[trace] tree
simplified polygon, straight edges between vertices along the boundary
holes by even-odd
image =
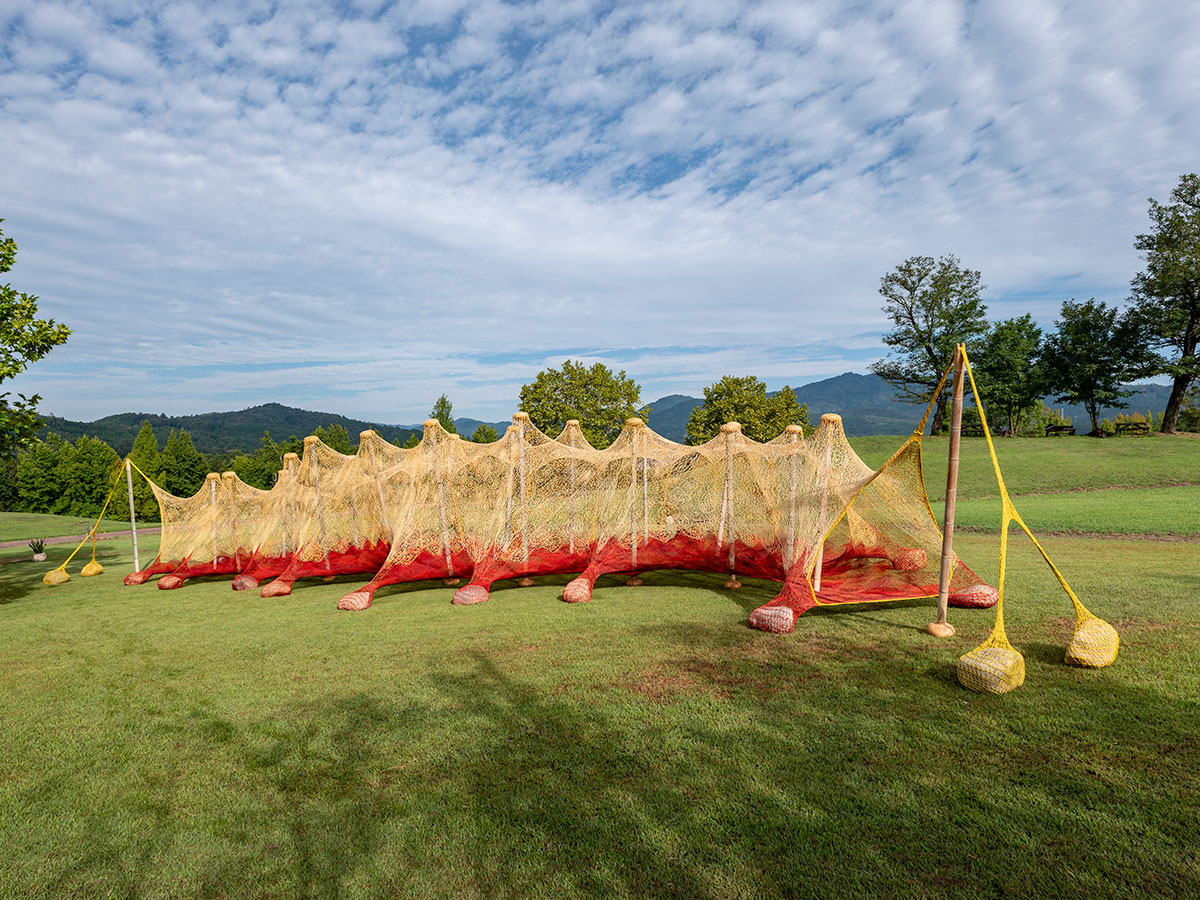
[[[236,454],[230,463],[230,467],[244,483],[263,489],[269,489],[275,482],[279,471],[284,467],[283,458],[288,453],[302,454],[303,441],[293,435],[284,441],[277,443],[271,437],[266,429],[260,441],[260,448],[252,454]],[[325,436],[331,436],[334,429],[342,426],[333,426]],[[319,437],[324,431],[319,425],[316,431]],[[346,433],[343,427],[341,432]]]
[[[1005,435],[1015,436],[1022,413],[1039,407],[1047,390],[1045,369],[1040,359],[1042,332],[1029,313],[1019,317],[995,323],[988,334],[977,359],[972,359],[972,367],[986,412],[1006,423]]]
[[[352,455],[356,452],[355,447],[347,430],[343,425],[334,422],[327,430],[318,425],[314,433],[322,442],[332,449],[345,455]]]
[[[453,409],[451,401],[449,401],[446,395],[442,394],[434,404],[430,414],[430,418],[437,419],[445,431],[452,434],[458,433],[457,432],[452,413]]]
[[[603,363],[596,363],[590,367],[567,359],[560,370],[549,369],[539,372],[534,381],[522,387],[520,393],[521,409],[528,413],[533,424],[551,436],[557,436],[570,418],[580,420],[582,433],[595,448],[607,447],[620,431],[626,419],[636,416],[641,387],[622,370],[615,375]]]
[[[154,480],[157,485],[161,479],[161,461],[156,436],[148,420],[143,424],[133,443],[129,456],[132,463],[148,478]],[[138,476],[138,472],[134,470],[133,475],[135,516],[138,520],[157,521],[160,517],[160,510],[153,492],[144,479]],[[125,503],[115,504],[114,517],[123,519],[128,516],[128,503],[127,498]]]
[[[1196,355],[1200,337],[1200,176],[1186,173],[1172,193],[1170,204],[1160,204],[1151,197],[1149,213],[1153,227],[1150,233],[1136,236],[1135,247],[1142,252],[1147,267],[1132,280],[1134,310],[1146,331],[1151,347],[1169,354],[1155,356],[1150,373],[1171,375],[1173,381],[1161,428],[1164,433],[1175,433],[1182,402],[1189,387],[1200,375],[1200,358]]]
[[[404,449],[411,449],[416,447],[419,445],[421,438],[417,433],[414,432],[409,434],[409,437],[400,446]]]
[[[29,364],[42,358],[54,347],[65,343],[72,330],[52,319],[37,319],[37,297],[15,290],[9,283],[0,284],[0,383],[21,373]],[[8,391],[0,394],[0,455],[9,456],[30,443],[43,423],[38,417],[36,407],[41,398],[37,393],[29,397],[18,393],[17,400],[10,402]],[[0,229],[0,274],[9,272],[15,263],[17,248],[15,240],[5,237]]]
[[[1081,403],[1090,415],[1093,437],[1101,434],[1098,412],[1101,407],[1126,408],[1122,399],[1133,392],[1123,388],[1123,383],[1139,370],[1145,360],[1145,345],[1139,327],[1128,317],[1119,316],[1117,308],[1092,299],[1081,304],[1073,300],[1062,303],[1061,318],[1055,322],[1057,331],[1047,336],[1042,350],[1049,390],[1058,394],[1058,402]]]
[[[22,450],[17,457],[17,474],[18,509],[25,512],[44,513],[52,512],[63,492],[59,477],[59,461],[72,446],[56,433],[50,432],[41,440],[36,440]]]
[[[95,437],[80,437],[72,448],[73,452],[64,453],[60,458],[57,475],[62,491],[54,512],[89,518],[98,516],[112,487],[116,470],[121,461],[115,450],[105,442]],[[158,518],[156,505],[154,519]]]
[[[717,382],[704,388],[704,402],[693,410],[686,427],[687,442],[694,445],[703,443],[715,437],[724,423],[736,421],[741,424],[743,433],[755,440],[766,441],[778,436],[789,424],[798,424],[807,429],[809,424],[807,407],[798,403],[795,395],[790,387],[786,387],[772,397],[767,396],[765,383],[753,376],[740,377],[726,376]]]
[[[943,373],[952,360],[957,343],[967,344],[969,353],[987,331],[986,306],[979,296],[984,289],[980,272],[962,268],[957,258],[949,254],[935,262],[931,257],[912,256],[881,278],[879,293],[887,301],[881,309],[896,326],[884,336],[884,342],[891,350],[892,356],[870,365],[871,371],[892,385],[903,403],[928,404]],[[937,398],[930,433],[940,433],[945,417],[950,388],[948,384]]]
[[[475,443],[489,443],[497,441],[499,436],[495,428],[488,424],[484,423],[479,425],[471,437],[471,441]]]
[[[160,458],[160,468],[161,486],[176,496],[187,497],[194,495],[203,485],[208,470],[204,456],[197,451],[190,435],[186,430],[182,429],[177,433],[172,429]]]

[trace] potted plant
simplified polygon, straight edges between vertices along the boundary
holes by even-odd
[[[29,542],[29,546],[33,552],[33,561],[37,562],[41,562],[45,561],[47,557],[45,551],[45,539],[34,539]]]

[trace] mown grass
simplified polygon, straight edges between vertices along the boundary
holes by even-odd
[[[31,513],[0,512],[0,541],[26,541],[32,539],[71,535],[82,536],[90,531],[95,522],[94,518]],[[117,531],[129,529],[129,523],[105,519],[100,522],[100,531]]]
[[[1073,539],[1049,540],[1050,551],[1086,602],[1120,629],[1123,654],[1112,668],[1089,672],[1062,665],[1071,607],[1024,541],[1013,541],[1006,619],[1029,668],[1026,686],[1001,698],[974,695],[956,684],[953,660],[988,634],[991,611],[950,611],[959,636],[938,642],[924,634],[929,604],[905,603],[809,612],[790,636],[748,630],[745,615],[774,593],[767,583],[724,592],[718,575],[651,572],[643,589],[603,580],[591,605],[559,603],[562,577],[525,590],[505,585],[482,607],[451,607],[448,588],[426,584],[385,589],[364,614],[333,609],[348,584],[301,583],[291,597],[271,601],[231,591],[227,579],[200,582],[171,593],[119,585],[130,554],[126,541],[100,544],[106,575],[46,589],[37,578],[70,549],[52,546],[50,563],[0,566],[0,841],[0,896],[275,897],[1000,897],[1179,897],[1200,895],[1196,810],[1200,800],[1200,632],[1194,604],[1200,584],[1194,545]],[[970,565],[994,578],[995,539],[963,533],[955,544]]]
[[[1153,435],[1099,439],[1084,437],[993,439],[1007,487],[1012,494],[1097,490],[1115,487],[1140,488],[1200,483],[1200,438]],[[969,499],[999,496],[985,439],[968,436],[961,441],[958,498]],[[944,498],[948,443],[947,437],[926,437],[923,441],[923,467],[930,500]],[[851,444],[867,465],[878,467],[898,448],[905,438],[889,437],[851,438]]]
[[[1197,536],[1200,532],[1200,484],[1182,487],[1166,487],[1135,490],[1089,491],[1054,494],[1036,494],[1017,497],[1013,503],[1032,530],[1092,533]],[[961,500],[956,505],[956,523],[961,526],[999,531],[1000,502],[997,498]],[[940,517],[942,510],[934,508]]]

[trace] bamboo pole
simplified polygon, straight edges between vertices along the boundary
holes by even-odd
[[[437,449],[437,441],[434,431],[434,426],[441,424],[435,419],[431,419],[424,422],[425,432],[424,438],[429,444],[429,448],[433,458],[433,465],[438,495],[442,546],[447,568],[448,577],[454,578],[451,548],[449,540],[447,510],[444,484],[440,470]]]
[[[630,515],[631,565],[633,569],[637,569],[638,551],[638,546],[636,522],[637,471],[637,427],[642,424],[641,419],[637,418],[626,419],[626,426],[631,429],[630,437],[631,457]]]
[[[937,619],[926,627],[929,634],[940,637],[952,636],[956,631],[947,621],[947,613],[949,589],[952,572],[954,521],[959,462],[964,381],[964,347],[960,344],[955,348],[953,388],[945,503],[945,510],[937,612]]]
[[[222,492],[227,494],[226,524],[230,535],[230,541],[233,545],[235,568],[240,568],[239,546],[234,525],[233,478],[237,476],[233,471],[222,472],[222,483],[226,489]]]
[[[133,551],[135,572],[140,571],[140,562],[136,524],[134,496],[130,461],[127,456],[124,466],[127,481]]]
[[[374,434],[373,430],[367,430],[360,433],[360,445],[363,441],[367,442],[370,459],[370,463],[380,508],[380,519],[387,533],[390,543],[391,537],[391,528],[380,476],[375,444],[373,440]]]
[[[218,550],[218,535],[217,504],[216,490],[219,477],[218,473],[209,473],[208,478],[210,486],[210,505],[212,512],[211,561],[214,569],[216,565]]]
[[[285,557],[291,552],[298,550],[293,532],[294,526],[294,501],[296,489],[296,465],[299,459],[298,455],[294,453],[285,453],[284,458],[288,479],[284,503],[284,542],[283,553]]]
[[[728,540],[728,563],[730,574],[723,587],[731,589],[741,588],[741,585],[736,576],[735,544],[733,506],[733,457],[734,435],[740,432],[741,426],[735,421],[721,426],[721,433],[725,434],[726,452],[726,468],[722,508],[722,522],[718,537],[718,547],[723,538]]]
[[[827,529],[826,515],[828,502],[828,494],[832,468],[832,421],[826,423],[823,435],[823,453],[820,471],[821,491],[819,530],[821,537],[821,542],[818,546],[811,582],[814,594],[820,591],[821,587],[823,561],[824,553],[824,536]]]
[[[313,456],[311,463],[314,475],[314,487],[322,553],[326,569],[331,568],[328,552],[328,548],[326,528],[320,482],[320,463],[311,449],[319,439],[315,436],[309,436],[304,439],[305,457],[308,458],[311,452]]]
[[[795,561],[795,526],[797,498],[797,461],[796,457],[800,426],[796,425],[788,425],[787,430],[790,446],[789,461],[789,485],[787,547],[785,558],[785,569],[789,570]]]
[[[526,448],[525,431],[528,414],[520,414],[518,430],[518,438],[520,447],[519,466],[519,486],[521,502],[520,508],[521,514],[521,540],[523,561],[527,563],[529,559],[528,528]]]
[[[575,497],[576,487],[576,458],[573,451],[570,459],[570,482],[568,535],[569,553],[574,554]],[[567,425],[569,436],[569,445],[574,452],[576,445],[575,431],[579,426],[578,420],[568,420]]]

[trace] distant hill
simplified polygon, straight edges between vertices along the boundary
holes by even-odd
[[[272,403],[237,411],[171,417],[161,414],[121,413],[84,423],[47,415],[42,435],[51,430],[72,442],[82,436],[95,436],[107,442],[120,454],[128,453],[143,421],[149,421],[162,447],[170,430],[187,429],[200,452],[215,453],[237,450],[251,452],[259,447],[265,429],[277,440],[312,434],[318,426],[343,425],[356,443],[359,432],[371,428],[390,441],[406,441],[410,435],[421,433],[421,425],[387,425],[348,418],[334,413],[309,411]],[[847,373],[794,389],[800,402],[807,404],[814,425],[823,413],[841,414],[847,434],[854,436],[910,433],[919,420],[923,408],[894,401],[891,387],[875,375]],[[686,422],[703,399],[674,393],[643,406],[643,416],[654,431],[682,444],[686,438]],[[1129,411],[1162,413],[1171,389],[1166,385],[1137,385],[1135,394],[1128,399]],[[1046,404],[1070,417],[1076,426],[1088,425],[1087,412],[1080,406],[1061,405],[1048,399]],[[455,419],[457,430],[468,438],[483,421],[469,417]],[[501,436],[510,421],[489,422]],[[1100,415],[1108,419],[1121,410],[1104,409]]]
[[[77,422],[53,416],[44,416],[46,426],[41,433],[52,431],[71,441],[81,436],[96,436],[109,444],[121,455],[128,453],[143,421],[149,421],[162,447],[170,430],[187,429],[197,449],[204,453],[216,453],[234,450],[251,452],[259,447],[265,429],[278,441],[293,435],[303,437],[313,433],[318,426],[327,428],[334,423],[346,428],[355,443],[360,431],[374,429],[387,440],[404,442],[413,433],[420,434],[420,428],[385,425],[356,420],[332,413],[309,411],[272,403],[237,411],[181,416],[139,413],[120,413],[89,422]]]
[[[910,434],[919,422],[924,407],[897,402],[890,386],[876,375],[848,373],[795,388],[798,400],[808,406],[810,419],[815,426],[821,414],[835,413],[841,416],[847,434],[854,436]],[[686,438],[686,424],[694,408],[702,403],[702,399],[683,395],[670,395],[648,404],[647,422],[655,431],[672,440],[682,443]],[[1128,411],[1162,413],[1171,390],[1168,385],[1144,384],[1132,386],[1136,392],[1127,399]],[[1088,416],[1084,407],[1058,403],[1047,397],[1046,404],[1070,417],[1076,426],[1089,424]],[[1111,418],[1122,410],[1105,407],[1100,414],[1102,418]]]

